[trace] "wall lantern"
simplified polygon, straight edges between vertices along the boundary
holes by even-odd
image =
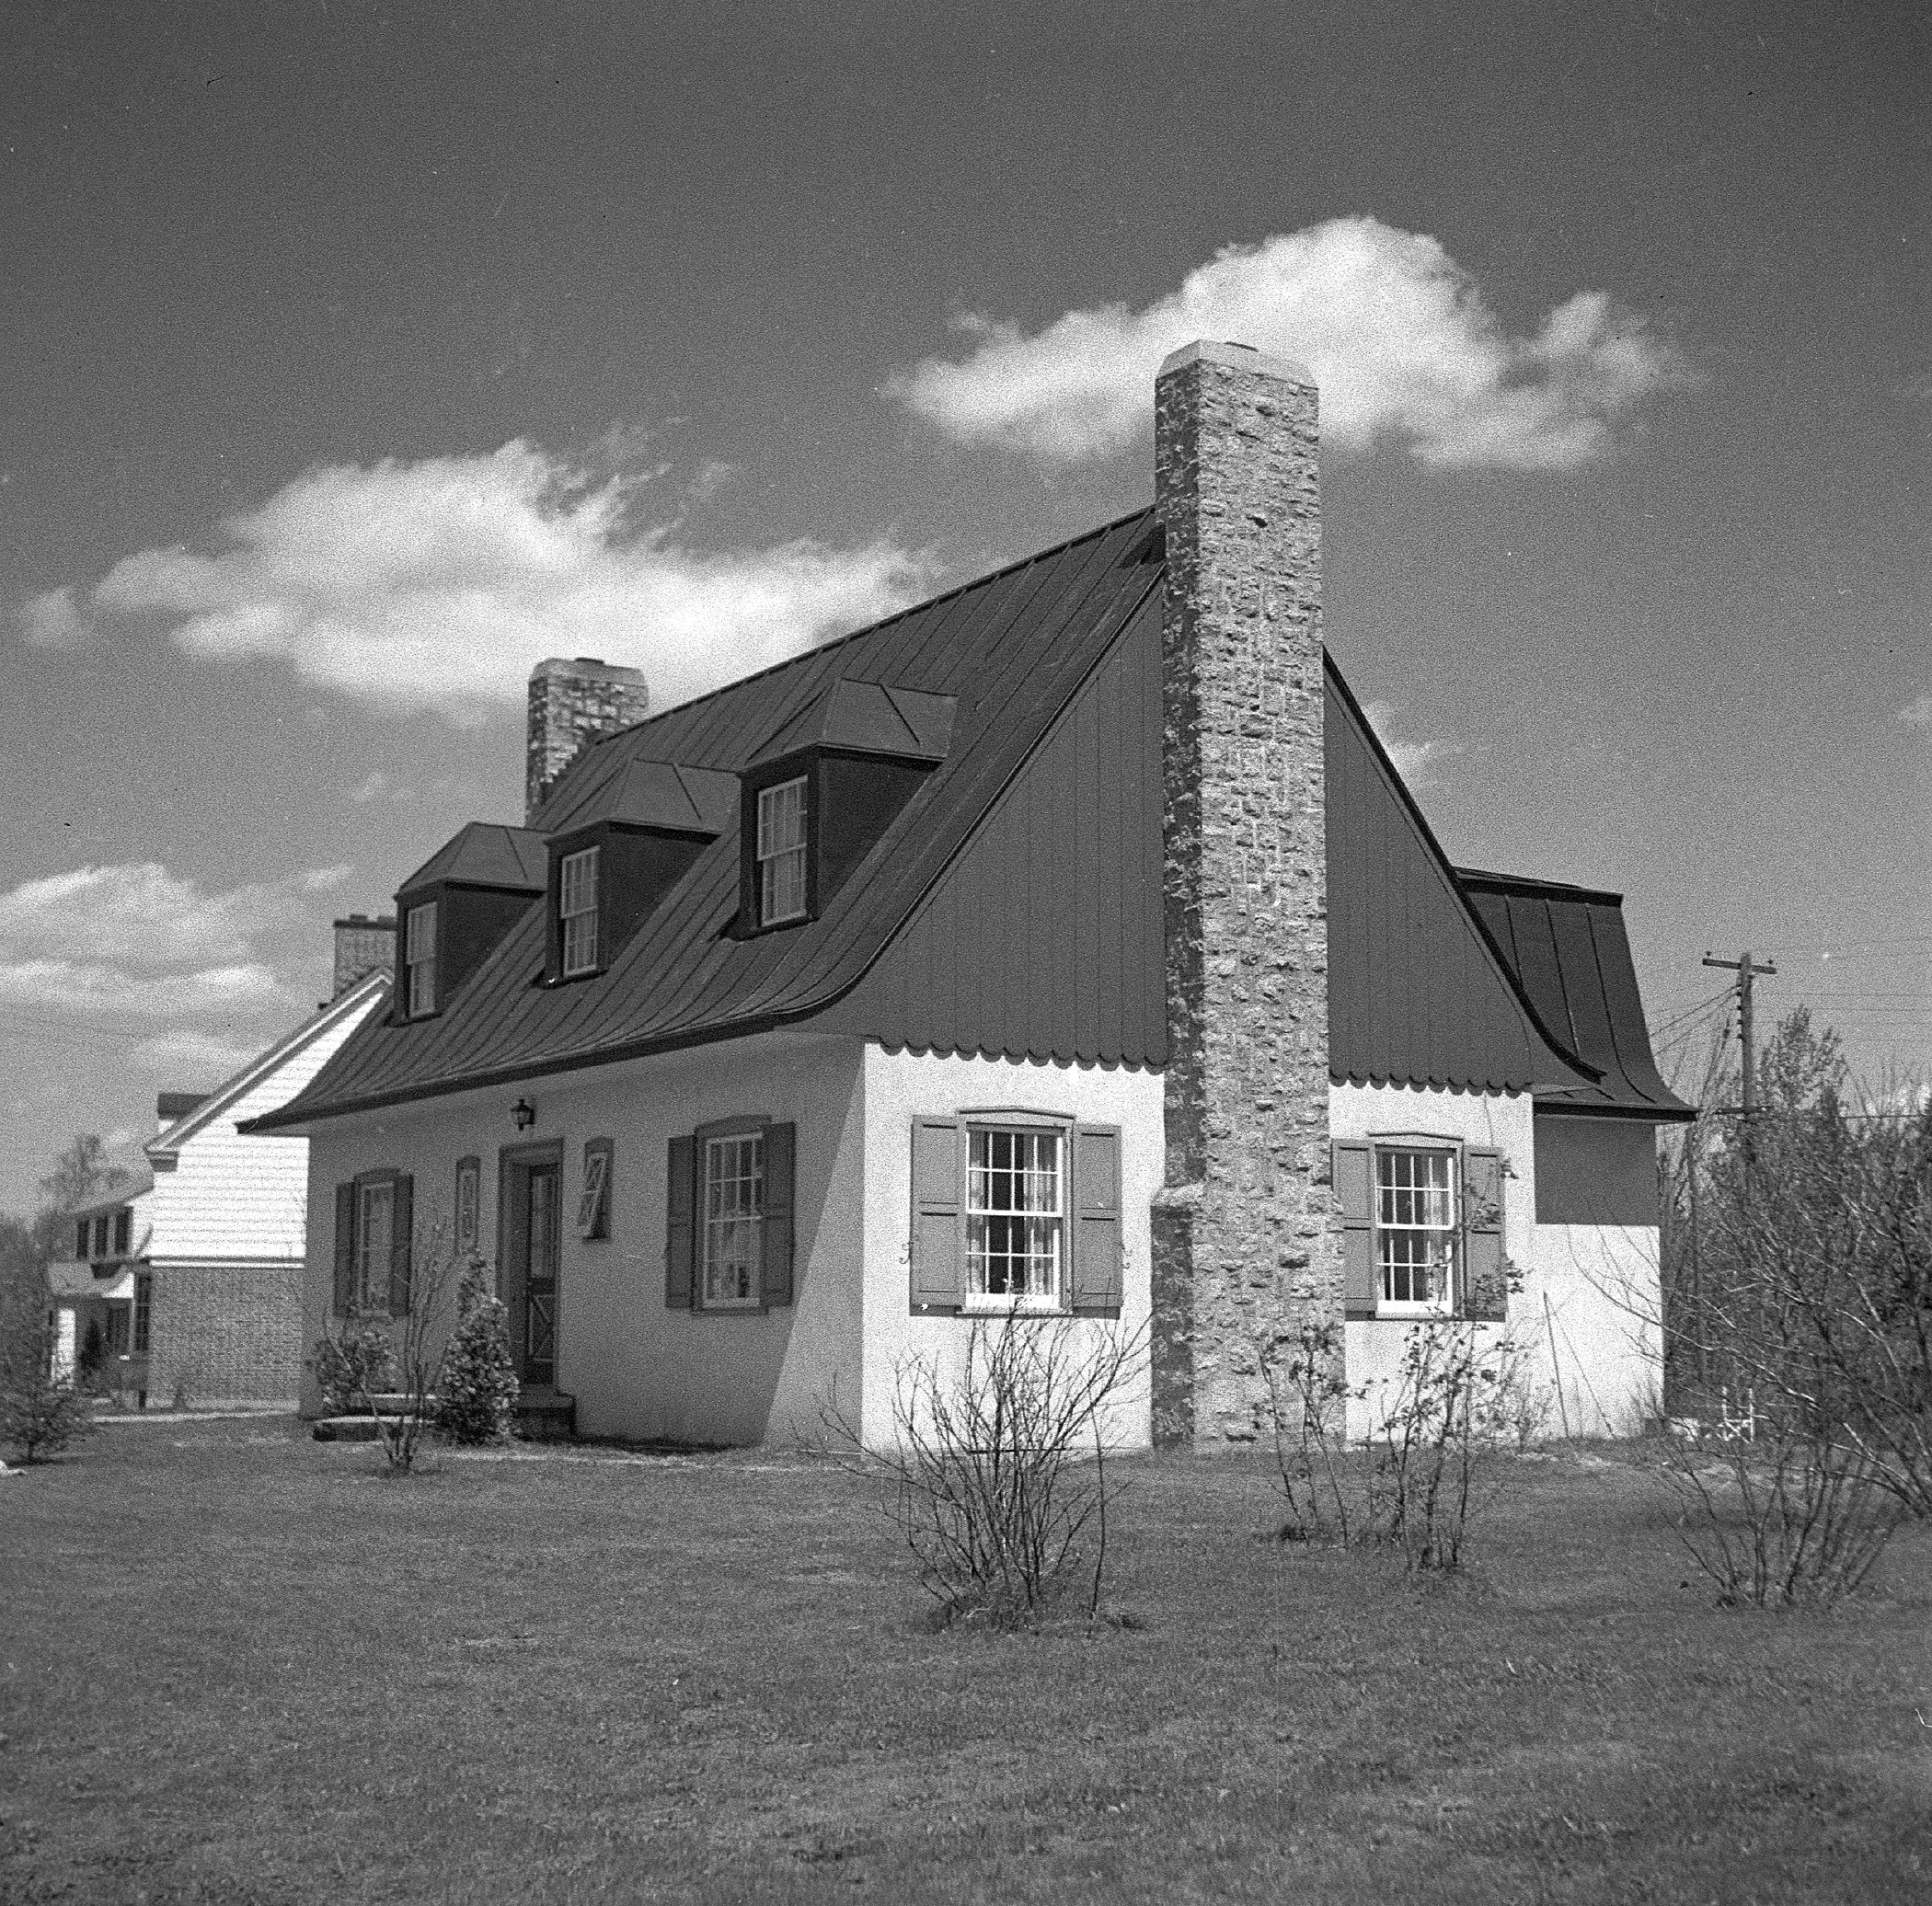
[[[528,1100],[520,1097],[513,1108],[513,1119],[517,1131],[525,1131],[533,1127],[536,1119],[536,1109]]]

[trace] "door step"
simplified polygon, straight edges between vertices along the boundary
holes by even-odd
[[[575,1435],[575,1396],[552,1390],[525,1389],[521,1393],[516,1407],[516,1434],[527,1441],[570,1441]]]

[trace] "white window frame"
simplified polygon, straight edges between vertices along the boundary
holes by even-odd
[[[760,925],[771,925],[806,917],[808,906],[808,854],[807,776],[800,775],[758,791],[755,855],[757,867]]]
[[[1372,1146],[1374,1270],[1377,1316],[1426,1318],[1455,1315],[1462,1269],[1461,1147],[1440,1140],[1418,1138],[1376,1140]],[[1419,1240],[1432,1237],[1442,1240],[1439,1286],[1432,1297],[1394,1296],[1405,1271],[1413,1272],[1419,1262],[1411,1256],[1399,1263],[1392,1247],[1398,1239]],[[1426,1161],[1432,1179],[1439,1165],[1444,1183],[1415,1183],[1416,1164]],[[1412,1200],[1420,1194],[1422,1206],[1402,1204],[1405,1194]],[[1411,1182],[1399,1183],[1406,1161]]]
[[[599,938],[598,881],[600,847],[592,845],[563,856],[559,867],[558,910],[559,924],[559,965],[561,975],[567,979],[598,971]]]
[[[434,1015],[437,1009],[438,937],[438,902],[430,901],[409,908],[405,921],[405,962],[408,977],[407,1016],[412,1018]]]
[[[699,1310],[757,1309],[762,1304],[765,1190],[765,1129],[760,1126],[705,1137],[700,1140],[696,1220],[699,1226],[696,1273]],[[722,1248],[728,1233],[736,1228],[740,1254],[728,1258]],[[747,1193],[732,1193],[736,1187],[750,1187]],[[731,1273],[733,1287],[726,1286],[725,1278]]]
[[[1068,1308],[1068,1205],[1071,1156],[1071,1127],[1038,1119],[963,1119],[964,1137],[962,1206],[964,1220],[963,1309],[970,1314],[1054,1313]],[[1038,1226],[1023,1255],[1029,1262],[1028,1289],[992,1292],[987,1232],[988,1220]],[[999,1165],[995,1156],[1000,1141],[1023,1145],[1036,1159],[1039,1145],[1052,1144],[1052,1207],[1049,1210],[1030,1202],[1039,1192],[1039,1164]],[[1020,1203],[995,1206],[987,1202],[995,1173],[1022,1172],[1032,1183],[1019,1190]],[[1046,1269],[1042,1279],[1033,1273],[1043,1258]],[[1009,1250],[996,1254],[1010,1262],[1015,1254]]]
[[[355,1292],[358,1308],[365,1313],[387,1314],[395,1243],[395,1182],[390,1177],[360,1182],[356,1187]],[[383,1213],[380,1255],[372,1257],[373,1216],[379,1208]]]

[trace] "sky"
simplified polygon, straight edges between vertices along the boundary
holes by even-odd
[[[1867,1077],[1932,1071],[1932,327],[1926,324],[1932,28],[1910,5],[974,6],[69,6],[19,0],[0,13],[0,1210],[22,1211],[69,1133],[98,1131],[135,1163],[159,1090],[209,1087],[326,996],[332,917],[374,911],[465,821],[521,817],[523,681],[546,654],[639,664],[661,706],[1129,511],[1151,496],[1151,374],[1166,350],[1196,336],[1236,338],[1308,365],[1322,388],[1326,638],[1456,861],[1619,890],[1666,1061],[1699,1046],[1727,981],[1701,955],[1769,959],[1759,1017],[1809,1004]]]

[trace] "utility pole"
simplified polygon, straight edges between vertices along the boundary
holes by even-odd
[[[1774,975],[1777,970],[1772,963],[1754,964],[1752,952],[1746,949],[1736,961],[1718,959],[1706,952],[1701,963],[1708,967],[1737,971],[1736,990],[1738,993],[1742,1075],[1741,1110],[1746,1121],[1745,1131],[1748,1135],[1750,1119],[1755,1108],[1754,1027],[1754,978],[1760,975]]]

